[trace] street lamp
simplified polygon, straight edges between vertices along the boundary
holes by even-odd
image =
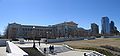
[[[33,48],[35,48],[35,38],[34,34],[35,34],[37,33],[34,33],[35,29],[35,27],[33,25]]]
[[[48,33],[50,32],[46,32],[46,39],[45,43],[47,44],[47,43],[48,39],[47,41],[48,37]]]

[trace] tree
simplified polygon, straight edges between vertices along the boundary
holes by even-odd
[[[1,31],[0,33],[0,39],[1,37]]]
[[[6,33],[8,33],[7,30],[8,29],[5,29],[3,35],[4,38],[8,38],[8,34]]]
[[[0,35],[1,37],[1,33],[0,31]]]

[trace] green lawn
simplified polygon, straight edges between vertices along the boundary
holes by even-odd
[[[120,40],[120,38],[116,38],[115,40]]]

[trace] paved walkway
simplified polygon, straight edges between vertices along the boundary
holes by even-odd
[[[41,42],[40,47],[38,43],[36,43],[36,48],[41,52],[44,54],[43,51],[44,53],[44,48],[48,49],[47,50],[46,55],[49,56],[84,56],[84,52],[85,53],[89,56],[105,56],[95,51],[87,50],[82,50],[76,49],[78,50],[74,49],[72,50],[71,48],[67,47],[64,45],[54,45],[54,54],[51,54],[49,51],[49,46],[52,44],[48,44],[42,43]],[[33,47],[33,43],[31,42],[28,43],[27,41],[27,44],[15,44],[21,47],[25,47],[23,48],[29,47]]]
[[[7,56],[6,49],[6,47],[0,47],[0,56]]]
[[[89,56],[101,56],[99,55],[103,56],[105,56],[95,51],[88,50],[84,50],[74,49],[73,50],[69,48],[64,45],[54,45],[54,54],[51,54],[49,51],[49,46],[52,44],[47,44],[47,45],[43,43],[42,42],[41,46],[36,46],[43,52],[44,52],[44,48],[47,48],[47,52],[46,55],[51,56],[84,56],[84,52],[85,53]]]

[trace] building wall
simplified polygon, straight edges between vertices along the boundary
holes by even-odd
[[[66,22],[54,25],[55,26],[57,31],[55,32],[58,34],[57,37],[70,37],[71,35],[71,37],[75,36],[74,32],[76,31],[78,27],[77,28],[78,24],[75,23],[71,21],[72,22]]]
[[[13,23],[11,24],[9,24],[7,30],[8,30],[7,34],[8,32],[8,38],[28,38],[37,37],[35,38],[42,37],[50,37],[48,38],[52,37],[52,33],[53,31],[52,27],[40,26],[34,26],[28,25],[24,25]],[[34,27],[36,28],[33,28]]]
[[[93,23],[91,25],[91,34],[95,34],[93,35],[99,34],[99,26],[97,24]]]

